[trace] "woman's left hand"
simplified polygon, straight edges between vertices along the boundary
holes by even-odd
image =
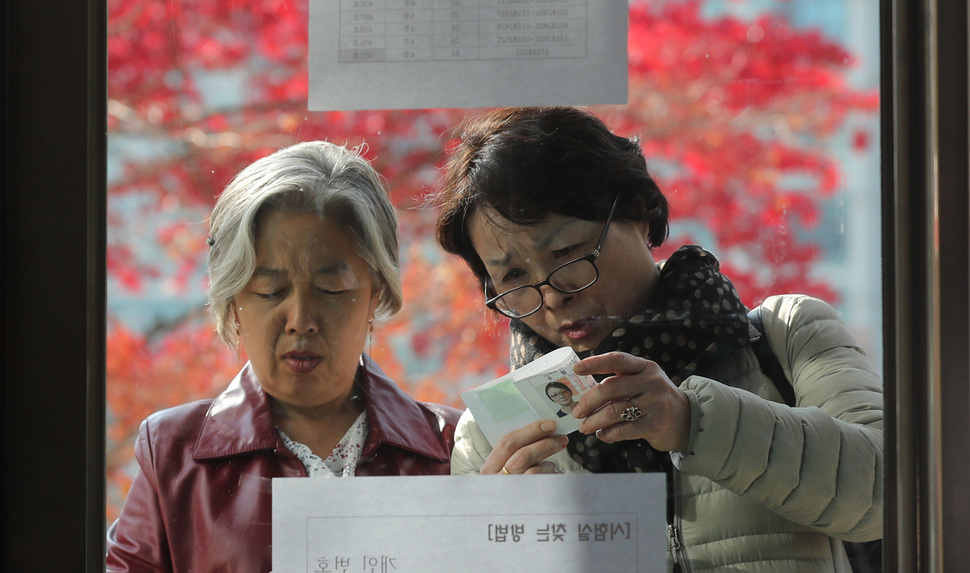
[[[690,405],[686,393],[673,384],[663,370],[654,362],[622,352],[611,352],[605,354],[589,357],[579,362],[574,368],[577,374],[586,375],[612,373],[616,375],[607,378],[583,395],[571,414],[578,418],[585,418],[578,429],[587,435],[596,432],[598,438],[606,442],[645,438],[657,450],[683,452],[687,448],[690,429]]]

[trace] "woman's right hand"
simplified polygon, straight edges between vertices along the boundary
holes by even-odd
[[[563,450],[568,442],[566,435],[552,435],[556,427],[556,421],[546,420],[531,424],[508,434],[501,440],[488,456],[480,472],[482,475],[506,473],[513,474],[538,473],[556,473],[556,468],[553,463],[545,460],[551,455]]]

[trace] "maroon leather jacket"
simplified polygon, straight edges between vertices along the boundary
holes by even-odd
[[[247,364],[224,392],[214,399],[187,404],[153,414],[142,423],[134,450],[141,470],[134,480],[119,518],[108,531],[107,572],[113,572],[234,573],[271,571],[271,477],[306,477],[306,471],[300,460],[287,449],[274,426],[270,401]],[[364,394],[370,427],[356,475],[448,475],[454,431],[460,412],[454,408],[416,402],[399,389],[370,358],[365,356],[359,378]]]

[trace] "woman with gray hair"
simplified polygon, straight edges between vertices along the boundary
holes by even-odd
[[[376,316],[394,314],[403,304],[398,261],[397,219],[378,174],[356,151],[325,142],[307,142],[283,149],[248,166],[233,179],[217,201],[210,220],[209,251],[209,307],[219,335],[232,349],[245,351],[248,362],[219,397],[157,412],[142,423],[135,448],[140,467],[120,516],[108,532],[107,571],[269,571],[271,563],[271,477],[448,474],[457,409],[417,402],[402,392],[363,351]]]

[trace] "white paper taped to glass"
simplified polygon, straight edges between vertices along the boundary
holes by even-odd
[[[334,572],[407,573],[524,571],[650,573],[666,571],[665,475],[657,474],[572,474],[475,476],[417,476],[326,478],[278,478],[273,480],[272,564],[274,573],[329,573]]]
[[[628,0],[310,0],[309,45],[309,111],[341,110],[562,105],[625,104],[628,98],[627,36]]]

